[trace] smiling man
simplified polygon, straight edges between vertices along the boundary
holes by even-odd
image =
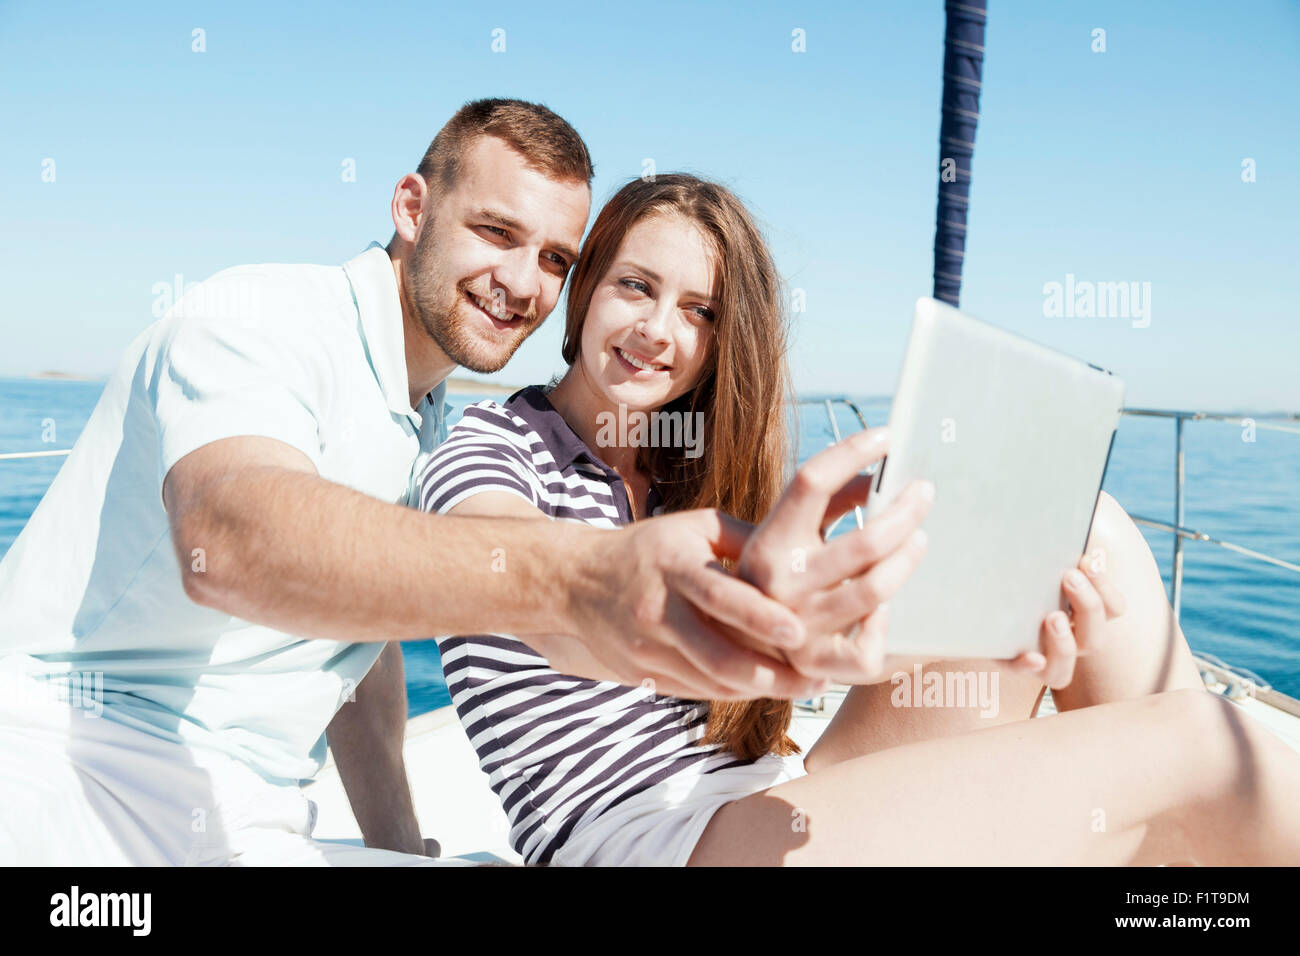
[[[809,633],[827,633],[867,614],[868,601],[839,587],[846,574],[804,575],[802,584],[833,590],[837,615],[794,612],[722,570],[718,558],[740,558],[753,529],[709,510],[676,514],[613,533],[560,522],[428,515],[408,507],[412,472],[446,435],[443,379],[458,365],[480,372],[498,370],[556,306],[589,213],[592,166],[585,144],[568,123],[544,107],[511,99],[467,103],[436,137],[416,171],[398,181],[390,208],[395,232],[387,249],[375,244],[341,266],[261,265],[230,268],[195,288],[130,345],[67,461],[0,568],[0,862],[49,864],[315,863],[429,862],[406,852],[323,845],[310,839],[315,810],[298,785],[322,766],[326,727],[369,845],[422,853],[408,793],[367,783],[400,777],[405,698],[396,640],[495,630],[519,635],[562,672],[631,684],[653,679],[663,692],[702,700],[801,696],[869,671],[863,648],[839,644],[794,671],[776,649],[799,656]],[[812,514],[812,536],[828,502],[812,479],[795,489],[789,506]],[[753,546],[745,558],[780,569],[785,550]],[[505,548],[510,573],[496,573],[494,556]],[[88,686],[101,700],[78,706]]]

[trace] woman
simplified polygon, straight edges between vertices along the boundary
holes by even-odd
[[[1173,642],[1142,641],[1160,611],[1130,538],[1094,530],[1091,552],[1114,543],[1141,592],[1127,609],[1102,561],[1086,561],[1084,582],[1065,586],[1075,613],[1073,636],[1056,637],[1044,622],[1044,653],[1014,661],[1027,718],[1041,693],[1043,677],[1083,689],[1057,699],[1068,714],[983,729],[912,721],[881,703],[881,684],[854,690],[805,763],[787,734],[793,707],[785,701],[701,702],[657,696],[652,685],[629,687],[557,674],[534,651],[507,634],[439,638],[447,681],[458,713],[511,823],[511,844],[529,862],[565,865],[782,863],[1275,862],[1300,860],[1300,824],[1291,802],[1300,785],[1300,762],[1280,742],[1203,689],[1175,627]],[[628,183],[601,211],[574,270],[562,353],[570,368],[556,385],[523,389],[503,404],[472,405],[420,476],[422,508],[439,513],[546,517],[614,527],[660,512],[707,506],[758,523],[781,496],[789,454],[785,411],[788,393],[780,283],[768,250],[741,203],[724,188],[688,175]],[[1082,659],[1074,681],[1059,668],[1110,628],[1112,650]],[[915,564],[924,542],[901,543],[889,560]],[[493,571],[510,572],[505,548],[493,555]],[[1252,762],[1252,774],[1238,777],[1242,759]]]

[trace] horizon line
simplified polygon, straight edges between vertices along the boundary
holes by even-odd
[[[1125,410],[1181,411],[1190,414],[1222,415],[1229,417],[1275,417],[1300,418],[1300,410],[1281,407],[1269,409],[1239,409],[1223,410],[1171,405],[1167,407],[1145,404],[1141,406],[1124,406]],[[23,375],[0,375],[0,381],[37,381],[59,383],[106,383],[111,376],[90,376],[51,370]],[[844,391],[802,391],[795,389],[796,401],[819,401],[828,399],[849,398],[864,402],[892,402],[893,393],[863,393]],[[464,376],[451,375],[443,381],[461,386],[458,394],[475,394],[463,386],[478,386],[495,393],[518,391],[527,385],[501,383]]]

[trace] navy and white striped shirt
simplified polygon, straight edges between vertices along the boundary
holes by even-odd
[[[679,773],[705,774],[748,763],[716,745],[699,745],[707,723],[708,703],[655,695],[650,689],[562,675],[550,668],[544,658],[510,635],[438,637],[446,680],[460,719],[510,820],[510,844],[530,863],[546,863],[574,832],[625,800]],[[470,406],[417,478],[420,509],[442,514],[475,494],[489,491],[516,494],[551,518],[613,528],[633,520],[622,478],[596,457],[550,403],[543,389],[534,385],[515,393],[503,406],[490,400]],[[661,510],[653,487],[645,507],[650,515]]]

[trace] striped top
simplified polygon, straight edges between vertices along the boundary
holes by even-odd
[[[496,634],[437,638],[445,675],[455,708],[510,821],[510,844],[529,863],[546,863],[571,835],[623,801],[677,774],[703,774],[750,763],[715,745],[700,745],[708,715],[708,703],[656,695],[649,689],[563,675],[550,668],[544,658],[510,635]],[[488,491],[515,494],[550,517],[612,528],[632,521],[623,479],[594,455],[549,402],[543,389],[535,385],[517,392],[503,405],[489,400],[470,406],[416,478],[421,510],[444,513],[475,494]],[[645,507],[650,515],[662,510],[653,487]]]

